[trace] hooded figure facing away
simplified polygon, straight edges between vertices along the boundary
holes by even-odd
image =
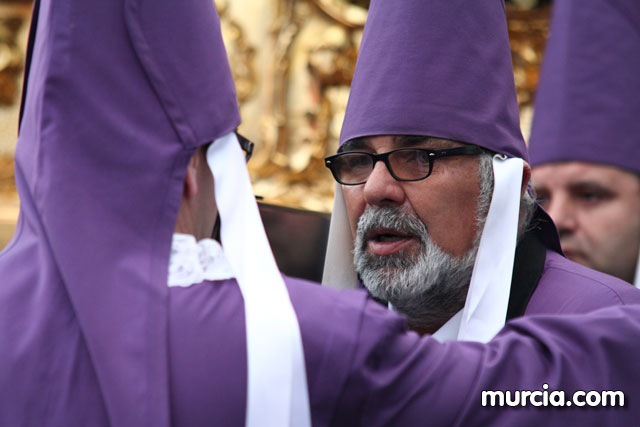
[[[537,92],[530,147],[534,188],[537,196],[557,226],[563,251],[570,259],[594,269],[613,275],[640,287],[640,17],[640,3],[636,0],[558,0],[554,2],[552,24]]]
[[[537,206],[528,191],[529,172],[526,147],[520,131],[518,111],[503,0],[406,0],[400,3],[378,0],[371,2],[343,126],[338,154],[325,159],[338,183],[323,279],[330,286],[352,288],[358,285],[356,274],[370,293],[407,316],[411,327],[444,340],[458,339],[488,342],[502,327],[507,319],[519,316],[548,313],[583,313],[602,307],[640,302],[640,293],[616,279],[585,268],[563,258],[554,226],[546,214]]]
[[[628,423],[639,418],[636,362],[640,337],[640,308],[618,308],[582,317],[544,317],[514,322],[489,344],[463,343],[442,344],[406,331],[405,319],[371,301],[363,291],[340,292],[279,276],[259,223],[240,142],[233,131],[239,123],[237,103],[214,6],[210,0],[115,0],[95,3],[81,0],[44,0],[36,3],[31,57],[16,162],[16,180],[22,203],[16,236],[0,256],[0,426],[203,426],[405,425],[506,424],[579,421]],[[481,390],[539,390],[546,383],[555,390],[622,390],[630,404],[625,408],[539,410],[535,408],[484,408],[481,402]],[[221,219],[221,243],[208,239],[217,214]]]

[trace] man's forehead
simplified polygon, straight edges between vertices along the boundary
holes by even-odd
[[[467,145],[471,145],[460,142],[436,137],[420,135],[387,135],[383,136],[369,136],[357,138],[347,141],[339,148],[339,152],[359,150],[373,149],[382,142],[390,145],[395,148],[410,147],[416,147],[438,149],[457,147]]]

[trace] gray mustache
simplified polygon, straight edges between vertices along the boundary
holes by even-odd
[[[378,228],[383,228],[410,235],[417,237],[421,240],[422,244],[426,244],[426,236],[428,236],[427,228],[415,213],[406,211],[397,207],[380,207],[370,206],[365,209],[358,222],[357,229],[357,240],[356,244],[366,246],[365,236],[372,230]]]

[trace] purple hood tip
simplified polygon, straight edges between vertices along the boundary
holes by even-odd
[[[562,161],[579,161],[616,166],[640,174],[640,61],[640,2],[636,0],[555,0],[550,36],[548,41],[535,103],[535,112],[531,134],[530,153],[533,166]]]
[[[341,143],[357,137],[390,134],[426,135],[475,144],[508,156],[528,159],[525,143],[521,133],[504,4],[502,0],[469,1],[461,0],[434,1],[418,0],[405,0],[398,2],[383,0],[373,0],[370,6],[340,139]]]

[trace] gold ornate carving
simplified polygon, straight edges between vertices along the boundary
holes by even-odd
[[[24,21],[24,17],[13,15],[8,16],[0,16],[0,106],[10,106],[17,102],[18,96],[18,87],[24,60],[23,53],[17,43],[18,32],[22,26]]]
[[[264,78],[266,99],[264,113],[261,119],[261,147],[250,167],[253,174],[256,192],[272,202],[321,211],[330,211],[334,184],[322,158],[336,150],[351,79],[353,72],[366,11],[358,6],[341,1],[329,0],[297,1],[277,0],[278,17],[272,29],[272,62]]]
[[[228,52],[243,116],[242,131],[257,142],[256,152],[249,165],[256,193],[266,197],[267,201],[291,206],[324,211],[331,210],[334,181],[324,166],[323,157],[335,152],[369,0],[254,0],[215,0],[221,18],[223,34]],[[530,114],[549,18],[550,7],[523,9],[508,3],[507,8],[516,86],[520,105],[524,115]],[[5,2],[0,5],[0,102],[17,104],[19,100],[19,80],[25,51],[16,38],[18,23],[27,26],[31,0]],[[0,159],[0,191],[12,183],[13,161],[7,156]],[[524,0],[520,4],[532,2]]]
[[[256,193],[262,195],[270,202],[328,212],[331,208],[334,183],[323,162],[323,157],[336,151],[349,89],[369,0],[274,0],[276,13],[269,41],[272,50],[271,65],[259,79],[263,79],[265,100],[263,114],[249,119],[262,122],[256,155],[250,164]],[[543,48],[548,27],[549,7],[527,10],[517,6],[507,5],[515,78],[520,105],[526,113],[530,113]]]
[[[351,27],[362,27],[365,23],[370,0],[313,0],[320,8],[322,10],[339,23]]]
[[[520,108],[530,106],[533,102],[536,87],[537,87],[539,71],[549,29],[550,7],[541,7],[528,10],[507,6],[508,24],[514,70],[514,74]]]
[[[8,193],[12,193],[15,191],[14,176],[14,160],[12,155],[6,154],[4,155],[0,155],[0,194]]]
[[[221,19],[221,28],[236,88],[237,95],[239,103],[243,103],[250,99],[255,93],[256,85],[256,76],[253,63],[255,54],[255,48],[248,43],[245,36],[245,32],[241,24],[237,21],[228,16],[228,2],[225,0],[216,0],[216,6]]]

